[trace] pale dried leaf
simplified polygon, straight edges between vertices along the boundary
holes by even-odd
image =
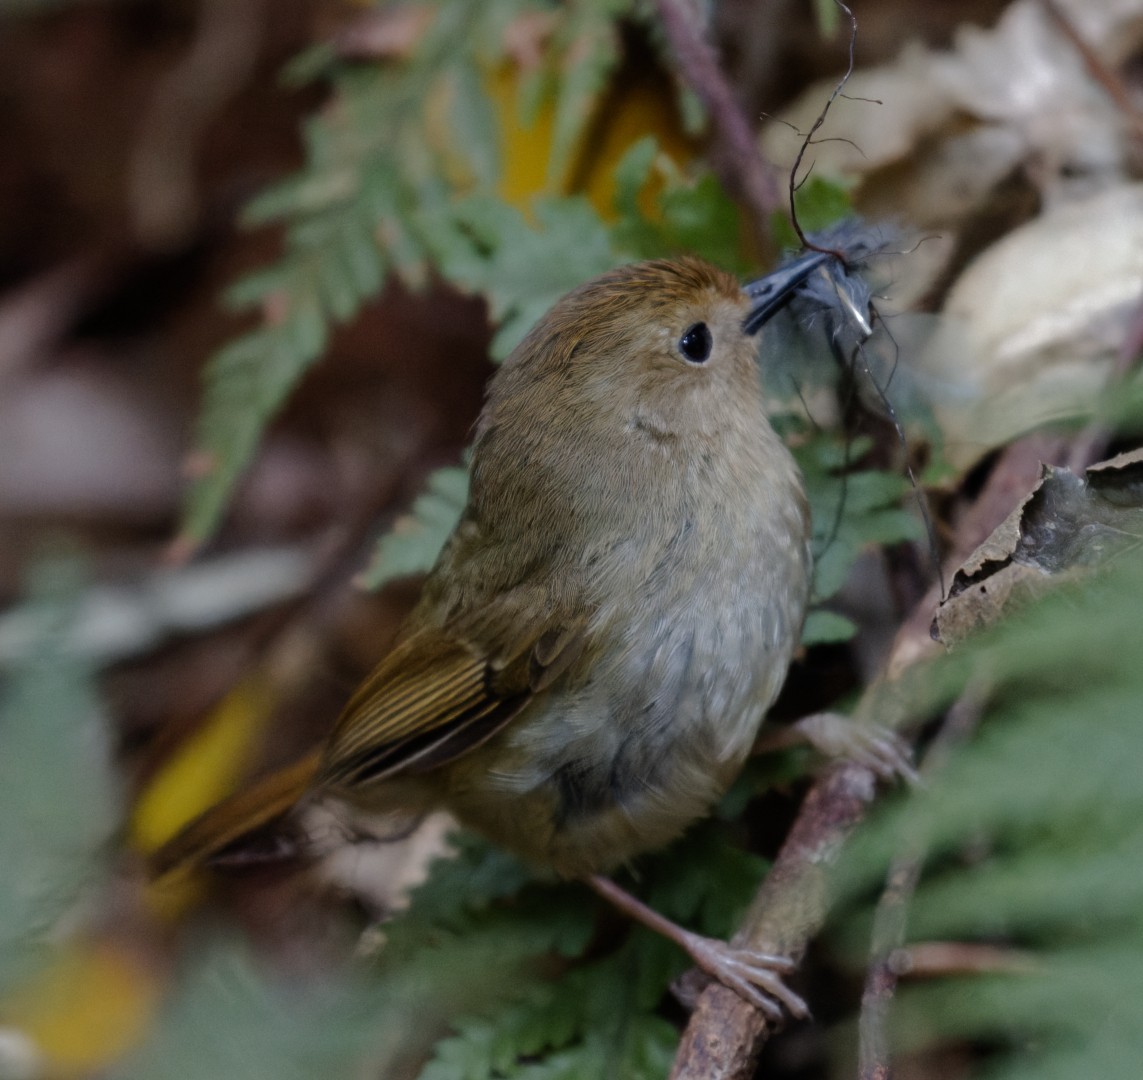
[[[1060,205],[1003,238],[970,265],[949,293],[936,334],[919,362],[923,372],[943,383],[959,387],[959,402],[950,394],[937,410],[951,463],[966,469],[987,452],[1040,425],[1084,414],[1105,384],[1143,296],[1143,184],[1121,185],[1090,198]]]

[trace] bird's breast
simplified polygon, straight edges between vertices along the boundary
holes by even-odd
[[[590,633],[590,656],[536,701],[491,745],[477,773],[466,767],[464,785],[482,788],[469,809],[457,804],[458,813],[504,845],[568,874],[594,872],[669,841],[692,821],[708,812],[735,776],[751,747],[765,711],[778,693],[798,639],[806,605],[809,565],[800,487],[791,462],[788,491],[740,492],[734,513],[700,498],[650,512],[630,538],[618,538],[594,564],[602,585]]]

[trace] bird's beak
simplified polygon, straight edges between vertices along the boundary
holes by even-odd
[[[775,314],[783,307],[814,271],[836,257],[835,253],[810,250],[788,262],[769,274],[746,284],[743,289],[751,301],[751,308],[743,323],[743,330],[748,335],[754,335]]]

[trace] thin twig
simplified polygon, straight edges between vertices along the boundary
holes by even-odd
[[[867,974],[862,997],[858,1028],[859,1034],[859,1080],[888,1080],[890,1073],[890,1049],[887,1027],[888,1016],[898,980],[898,972],[891,961],[903,943],[909,901],[919,880],[922,858],[913,856],[904,856],[893,863],[875,914],[873,930],[874,955]]]
[[[769,218],[782,202],[776,173],[762,155],[754,132],[719,64],[715,51],[702,35],[697,12],[684,0],[655,0],[662,25],[678,61],[682,78],[702,100],[710,115],[713,132],[712,162],[724,186],[751,214],[758,235],[765,241],[769,236]]]
[[[796,193],[809,177],[813,167],[812,162],[804,175],[799,178],[802,162],[810,146],[814,144],[814,136],[825,122],[834,102],[842,92],[854,72],[857,34],[857,22],[853,11],[841,0],[834,0],[835,4],[848,18],[850,25],[847,68],[835,86],[809,130],[804,137],[788,176],[788,203],[791,222],[800,242],[805,249],[834,254],[844,267],[846,260],[843,252],[815,244],[807,237],[799,222],[796,204]]]

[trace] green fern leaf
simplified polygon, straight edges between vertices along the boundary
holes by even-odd
[[[26,613],[40,625],[29,658],[0,680],[0,883],[0,993],[8,990],[47,959],[54,928],[84,890],[100,877],[103,869],[98,850],[109,841],[118,821],[118,793],[111,774],[111,749],[88,669],[67,653],[70,595],[77,576],[72,567],[56,562],[41,567]]]
[[[857,625],[845,616],[827,610],[819,609],[810,612],[806,619],[803,629],[801,642],[804,647],[821,644],[835,644],[850,640],[857,631]]]
[[[432,568],[445,542],[459,520],[467,500],[468,486],[468,470],[463,467],[446,467],[433,472],[427,483],[427,490],[414,501],[410,514],[400,519],[379,542],[370,565],[362,576],[362,584],[369,589],[376,589],[391,580],[427,571]]]
[[[615,210],[618,216],[612,230],[613,244],[619,250],[630,252],[632,258],[659,258],[686,253],[696,254],[745,277],[755,269],[744,260],[742,240],[743,231],[738,209],[709,170],[686,176],[664,155],[659,154],[654,137],[648,136],[633,144],[616,166]],[[641,194],[653,173],[662,185],[658,198],[657,217],[649,218],[644,214],[640,202]]]
[[[1005,942],[1035,963],[1009,974],[947,979],[899,991],[893,1024],[902,1051],[960,1039],[998,1047],[978,1074],[1005,1080],[1034,1076],[1136,1077],[1141,1057],[1137,1002],[1143,987],[1143,788],[1138,781],[1143,760],[1143,726],[1139,722],[1143,672],[1129,643],[1143,640],[1143,571],[1134,555],[1100,577],[1062,588],[957,651],[929,674],[942,695],[969,684],[990,697],[978,735],[923,792],[887,809],[856,842],[842,886],[848,901],[874,886],[895,850],[905,843],[928,851],[928,867],[909,909],[909,939]],[[870,922],[850,908],[846,939],[855,950]]]
[[[450,280],[487,298],[492,319],[499,326],[491,348],[495,358],[504,359],[531,326],[566,291],[622,261],[612,249],[608,229],[585,198],[543,199],[534,202],[534,225],[521,212],[494,198],[472,197],[458,204],[452,221],[436,235],[435,253],[438,266]]]
[[[114,1074],[122,1080],[205,1080],[224,1076],[246,1080],[303,1080],[315,1076],[348,1079],[359,1072],[354,1062],[360,1059],[371,1035],[367,1014],[354,1006],[361,989],[348,979],[331,988],[289,988],[267,977],[240,948],[231,943],[215,943],[184,978],[145,1041]]]
[[[332,104],[304,126],[307,163],[302,171],[252,200],[243,217],[248,227],[283,221],[287,226],[285,251],[279,263],[240,282],[229,294],[233,305],[263,307],[265,324],[222,349],[209,365],[197,444],[210,468],[193,483],[188,499],[183,533],[198,543],[213,531],[237,480],[248,465],[265,426],[325,346],[330,324],[353,319],[363,302],[376,294],[391,271],[415,287],[427,279],[427,236],[438,217],[447,218],[458,187],[489,190],[499,177],[499,130],[478,73],[503,51],[505,21],[533,6],[525,0],[499,0],[495,5],[473,5],[463,0],[446,0],[432,5],[433,17],[417,46],[404,62],[374,65],[328,63],[328,52],[309,59],[307,71],[326,70],[333,85]],[[450,101],[451,136],[434,140],[425,113],[427,103],[442,97]],[[447,182],[457,158],[467,163],[466,177]]]
[[[617,20],[629,14],[632,0],[574,0],[568,7],[568,16],[561,25],[554,44],[559,52],[560,74],[556,99],[551,150],[548,165],[548,184],[553,188],[563,175],[578,140],[593,115],[601,93],[620,58]]]
[[[919,516],[901,507],[902,501],[912,492],[908,480],[898,474],[877,470],[840,471],[847,462],[859,462],[869,446],[864,440],[854,441],[847,451],[842,437],[822,431],[806,438],[804,421],[782,418],[779,427],[786,432],[791,428],[803,432],[803,440],[794,453],[802,470],[812,514],[815,555],[814,596],[818,603],[829,599],[842,587],[859,555],[872,545],[888,545],[923,538],[924,532]],[[839,632],[840,624],[827,624],[831,632]]]

